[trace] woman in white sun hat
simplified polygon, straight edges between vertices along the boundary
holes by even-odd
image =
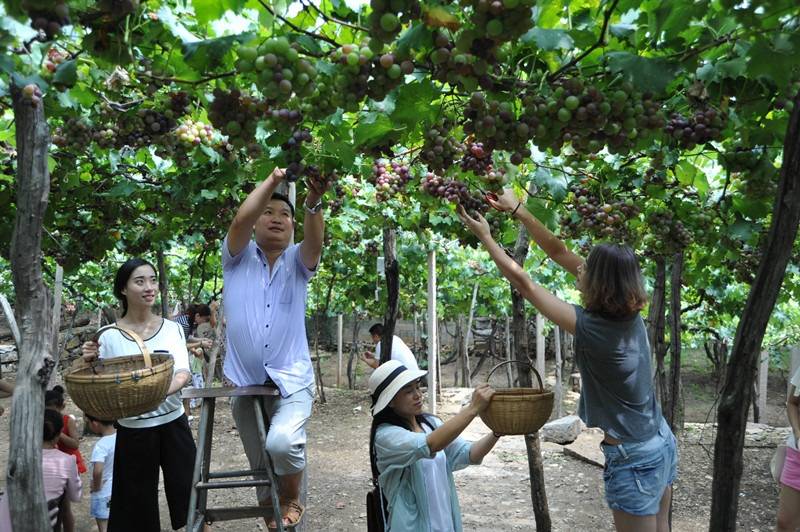
[[[408,369],[396,360],[390,360],[377,368],[369,378],[369,387],[372,397],[373,419],[370,438],[370,454],[373,477],[377,477],[383,495],[388,503],[387,531],[392,532],[458,532],[462,531],[461,516],[452,473],[467,466],[480,464],[483,458],[497,443],[499,436],[491,433],[472,444],[458,437],[476,416],[488,406],[494,391],[487,383],[477,386],[468,405],[446,422],[422,411],[423,397],[419,382],[427,371]]]

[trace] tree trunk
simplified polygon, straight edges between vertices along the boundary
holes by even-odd
[[[682,251],[675,254],[673,260],[671,276],[670,321],[670,340],[671,362],[669,382],[668,401],[664,406],[664,415],[674,434],[683,431],[683,401],[681,385],[681,295],[684,255]]]
[[[33,106],[23,98],[18,87],[12,86],[13,105],[16,124],[17,169],[16,218],[12,236],[10,261],[16,297],[16,310],[20,332],[16,386],[12,401],[8,463],[6,471],[10,513],[13,529],[18,532],[50,530],[50,524],[44,492],[41,443],[43,432],[44,392],[54,365],[51,355],[52,340],[51,297],[42,280],[41,249],[42,227],[48,203],[50,180],[48,166],[49,132],[42,104]]]
[[[53,290],[52,321],[52,347],[51,354],[53,361],[53,366],[56,370],[51,373],[49,381],[53,381],[59,375],[57,370],[60,357],[59,342],[59,334],[61,319],[61,309],[63,286],[63,268],[58,264],[56,265],[55,280]],[[48,382],[48,389],[52,388],[55,383]]]
[[[785,136],[780,180],[775,197],[770,228],[762,259],[748,296],[737,330],[727,370],[727,375],[718,409],[718,429],[715,446],[710,529],[714,531],[735,531],[738,506],[738,496],[743,465],[742,455],[747,417],[756,365],[767,324],[777,299],[796,236],[800,217],[800,92],[794,96],[794,107]]]
[[[348,385],[349,389],[354,389],[356,384],[355,363],[354,363],[357,359],[359,349],[358,338],[360,327],[360,321],[356,312],[353,312],[353,322],[351,347],[348,359],[347,370]]]
[[[525,435],[525,440],[528,460],[531,485],[531,499],[535,517],[537,532],[550,532],[551,524],[546,493],[542,458],[538,433]],[[518,370],[519,386],[524,387],[532,387],[531,373],[526,363],[530,363],[529,356],[519,348],[523,345],[526,332],[525,307],[525,300],[512,286],[512,305],[513,309],[512,330],[515,359],[523,363],[519,365]],[[518,264],[523,265],[528,252],[528,235],[524,225],[520,224],[519,232],[513,254],[514,259]]]
[[[385,227],[383,231],[384,259],[384,264],[387,289],[387,305],[384,317],[384,331],[381,340],[381,348],[380,363],[384,363],[391,359],[393,338],[398,311],[399,291],[399,266],[396,255],[396,233],[394,228]]]
[[[168,282],[166,262],[163,249],[159,248],[157,251],[157,264],[159,280],[159,285],[161,304],[161,315],[163,319],[169,319]]]
[[[648,334],[655,364],[654,375],[654,384],[657,397],[662,406],[666,405],[668,401],[667,392],[666,372],[664,362],[667,350],[667,345],[665,340],[666,304],[666,262],[664,256],[655,256],[655,277],[654,288],[648,316]]]
[[[205,386],[209,387],[213,385],[213,381],[216,374],[217,361],[220,360],[224,365],[224,359],[226,347],[226,332],[224,314],[224,305],[220,302],[217,312],[217,324],[215,330],[214,344],[209,355],[209,359],[206,365],[204,378]]]

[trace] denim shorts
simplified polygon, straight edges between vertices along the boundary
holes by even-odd
[[[108,520],[109,518],[110,502],[111,496],[100,496],[99,493],[92,493],[91,497],[90,516],[94,518]]]
[[[666,488],[672,485],[676,478],[678,458],[676,440],[664,419],[656,435],[643,442],[616,445],[600,444],[605,457],[604,478],[607,503],[611,509],[639,516],[654,515],[658,513],[660,502]]]

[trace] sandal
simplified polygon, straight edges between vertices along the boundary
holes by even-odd
[[[282,511],[282,520],[284,529],[289,528],[293,528],[299,524],[304,514],[305,508],[295,501],[281,501]],[[277,530],[277,525],[273,519],[268,525],[268,530]]]

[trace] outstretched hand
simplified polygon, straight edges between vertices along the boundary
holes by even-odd
[[[458,205],[456,211],[459,218],[472,233],[480,239],[491,238],[491,233],[489,224],[486,220],[480,213],[476,213],[477,218],[471,218],[462,205]]]
[[[331,186],[333,179],[318,173],[317,175],[309,176],[306,179],[308,190],[308,197],[312,203],[316,203],[325,193]]]
[[[504,189],[500,195],[495,194],[490,192],[486,194],[487,202],[494,208],[502,212],[509,212],[514,210],[518,206],[521,201],[510,188]]]

